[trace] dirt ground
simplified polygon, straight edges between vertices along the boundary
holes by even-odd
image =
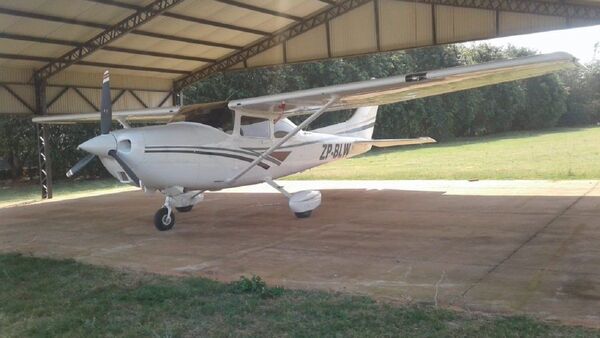
[[[163,201],[161,194],[149,195],[136,191],[0,209],[0,252],[19,252],[41,256],[73,258],[83,262],[167,274],[192,274],[226,281],[238,279],[242,275],[260,275],[270,284],[295,288],[337,290],[398,301],[425,302],[491,312],[526,313],[543,318],[600,327],[600,186],[598,181],[489,181],[477,182],[455,181],[395,181],[283,182],[292,191],[322,187],[323,203],[309,219],[296,219],[289,210],[285,198],[262,186],[207,194],[206,199],[191,212],[176,214],[177,224],[171,232],[157,232],[152,224],[153,214]]]

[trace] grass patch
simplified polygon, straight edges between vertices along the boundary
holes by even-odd
[[[525,132],[513,132],[483,137],[458,139],[452,142],[372,151],[365,155],[347,160],[335,162],[289,177],[289,179],[373,179],[384,180],[407,179],[583,179],[600,179],[600,127],[589,128],[563,128],[545,131]]]
[[[62,180],[55,182],[53,191],[55,196],[61,199],[88,195],[93,192],[96,193],[106,193],[122,191],[131,189],[131,187],[120,183],[111,177],[106,179],[90,180]],[[0,207],[3,207],[15,204],[39,201],[41,200],[41,192],[38,182],[33,183],[23,183],[1,186],[0,189]]]
[[[270,288],[258,277],[248,278],[229,284],[221,283],[201,278],[179,278],[137,273],[129,273],[78,263],[71,260],[53,260],[6,254],[0,256],[0,335],[4,337],[48,336],[92,337],[99,336],[152,336],[165,337],[188,336],[345,336],[354,337],[387,336],[467,337],[558,336],[600,336],[600,332],[578,327],[571,327],[538,321],[525,317],[499,317],[477,316],[424,306],[399,306],[376,302],[369,298],[312,291],[298,291]]]

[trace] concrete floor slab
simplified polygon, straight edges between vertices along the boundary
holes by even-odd
[[[41,256],[73,258],[84,262],[159,273],[203,276],[228,281],[238,279],[240,275],[258,274],[270,283],[296,288],[312,288],[366,294],[383,299],[432,302],[478,310],[521,313],[600,327],[600,246],[600,190],[598,181],[380,181],[320,181],[300,182],[284,181],[291,191],[323,188],[323,205],[308,219],[295,219],[288,209],[286,200],[269,187],[254,186],[207,194],[206,200],[189,213],[177,213],[177,224],[173,231],[160,233],[152,225],[153,214],[162,203],[162,196],[132,192],[34,204],[0,209],[0,251],[26,253]]]

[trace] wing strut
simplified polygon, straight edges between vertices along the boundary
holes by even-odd
[[[231,184],[244,175],[254,167],[266,157],[268,156],[301,130],[312,122],[325,112],[331,105],[337,101],[338,97],[336,96],[332,96],[325,105],[324,105],[317,111],[311,115],[294,129],[276,143],[266,150],[243,170],[238,174],[232,178],[227,180],[226,183]]]

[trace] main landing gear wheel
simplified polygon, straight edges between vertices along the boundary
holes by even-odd
[[[193,206],[194,205],[188,205],[190,206],[180,207],[176,207],[175,209],[179,212],[188,212],[192,210]]]
[[[307,218],[311,216],[312,210],[308,210],[310,211],[298,212],[296,212],[294,213],[297,218]]]
[[[154,223],[156,228],[160,231],[166,231],[172,229],[175,223],[175,216],[173,212],[169,213],[168,209],[165,206],[157,211],[154,217]]]

